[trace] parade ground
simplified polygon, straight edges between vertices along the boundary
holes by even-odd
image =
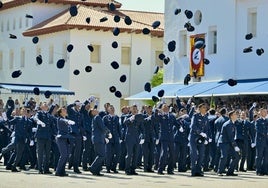
[[[94,176],[89,172],[82,172],[82,174],[76,174],[71,171],[73,170],[67,170],[69,177],[58,177],[54,175],[39,175],[36,170],[32,170],[15,173],[5,170],[4,166],[0,163],[0,188],[75,188],[89,188],[87,187],[101,188],[171,188],[187,187],[210,188],[219,188],[217,187],[226,188],[250,188],[254,187],[261,188],[267,188],[268,184],[268,176],[256,176],[254,172],[238,172],[239,176],[235,177],[224,176],[220,177],[213,172],[206,172],[204,177],[191,177],[189,172],[181,173],[175,172],[175,175],[159,175],[155,173],[146,173],[141,170],[136,170],[140,175],[130,176],[125,175],[123,171],[119,171],[119,174],[107,173],[103,172],[104,176]]]

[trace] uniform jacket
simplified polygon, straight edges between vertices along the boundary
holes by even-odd
[[[236,130],[235,123],[234,123],[230,120],[228,120],[228,121],[224,123],[222,127],[220,136],[218,142],[219,143],[227,144],[231,144],[233,147],[237,146],[237,145],[235,141],[235,134]]]

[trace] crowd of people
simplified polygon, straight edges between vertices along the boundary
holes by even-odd
[[[143,105],[140,110],[137,105],[123,106],[120,115],[116,115],[114,106],[109,103],[105,103],[103,111],[99,111],[98,101],[92,96],[83,102],[77,100],[73,103],[66,106],[60,106],[52,100],[38,104],[32,99],[20,105],[19,100],[14,100],[10,97],[5,104],[0,98],[0,161],[2,157],[6,169],[16,173],[22,170],[36,169],[39,174],[50,174],[55,173],[56,176],[68,176],[66,169],[73,169],[74,173],[80,174],[84,171],[90,171],[93,175],[102,176],[101,171],[105,168],[107,173],[118,173],[123,170],[126,175],[138,175],[136,168],[141,168],[144,172],[162,175],[166,173],[172,175],[175,171],[182,172],[190,171],[191,176],[204,176],[204,172],[215,171],[218,176],[237,176],[236,172],[256,171],[257,176],[268,175],[268,129],[267,104],[261,99],[255,101],[234,99],[227,102],[219,99],[215,102],[191,98],[186,102],[177,97],[175,104],[167,104],[163,100],[152,106]]]

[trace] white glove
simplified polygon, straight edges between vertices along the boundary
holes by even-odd
[[[31,146],[33,146],[34,145],[34,141],[32,139],[29,144]]]
[[[4,121],[7,121],[7,117],[6,112],[2,112],[2,117]]]
[[[204,145],[207,145],[208,143],[208,141],[206,139],[204,142]]]
[[[257,145],[255,143],[251,143],[251,148],[253,148]]]
[[[95,101],[95,97],[94,96],[90,96],[88,100],[90,103],[94,101]]]
[[[205,138],[207,137],[207,134],[202,132],[201,131],[200,135]]]
[[[122,143],[124,141],[120,139],[119,142],[120,143]]]
[[[109,139],[107,138],[105,138],[106,145],[107,144],[109,143]]]
[[[75,105],[80,106],[83,104],[80,102],[75,102]]]
[[[45,127],[46,126],[45,123],[41,122],[43,121],[37,120],[37,124],[41,126],[41,127]]]
[[[184,131],[183,127],[180,127],[179,130],[180,132],[184,132]]]
[[[253,104],[254,109],[257,105],[257,103],[255,101]]]
[[[32,132],[36,132],[37,130],[36,126],[35,128],[34,126],[32,129]]]
[[[208,141],[210,144],[212,141],[212,139],[210,137]]]
[[[240,152],[240,151],[239,147],[235,146],[234,149],[236,152]]]
[[[141,139],[139,143],[140,144],[142,145],[144,143],[145,139]]]
[[[76,123],[74,121],[70,120],[69,120],[66,122],[70,125],[74,125]]]
[[[87,137],[85,136],[83,136],[83,141],[86,141],[87,139]]]
[[[112,138],[112,134],[110,132],[108,135],[109,140],[110,139]]]
[[[135,116],[133,115],[130,117],[130,121],[134,121],[135,120]]]
[[[98,106],[99,105],[99,101],[97,100],[95,100],[95,106]]]
[[[158,145],[159,143],[159,139],[156,139],[155,144]]]

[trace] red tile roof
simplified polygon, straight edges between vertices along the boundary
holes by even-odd
[[[84,1],[80,0],[48,0],[48,3],[65,4],[82,4],[87,6],[100,7],[107,7],[107,4],[113,2],[117,8],[120,8],[122,4],[114,0],[88,0]],[[2,0],[3,6],[0,10],[1,11],[7,9],[13,8],[19,6],[30,3],[32,3],[31,0]],[[44,0],[37,0],[37,2],[44,3]]]
[[[136,11],[118,10],[111,12],[97,8],[81,5],[77,6],[78,11],[78,15],[74,17],[71,16],[68,9],[49,19],[31,28],[23,33],[24,36],[33,36],[52,33],[72,29],[100,30],[107,31],[112,31],[113,28],[116,27],[120,28],[120,32],[130,32],[141,33],[142,29],[146,27],[151,30],[151,35],[159,37],[163,37],[164,31],[164,14],[160,13],[153,13]],[[153,29],[151,25],[155,20],[160,20],[161,24],[159,28]],[[127,14],[132,20],[132,25],[125,25],[124,18]],[[115,13],[121,17],[121,20],[118,24],[113,21]],[[108,20],[104,22],[100,22],[100,19],[107,16]],[[87,17],[90,17],[90,23],[85,22]]]

